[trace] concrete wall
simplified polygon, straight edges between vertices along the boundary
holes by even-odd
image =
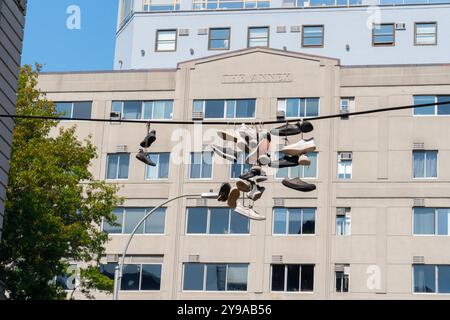
[[[257,26],[270,26],[270,47],[277,49],[286,48],[291,51],[335,57],[341,59],[343,65],[415,64],[431,63],[445,63],[449,62],[450,39],[445,36],[445,30],[450,30],[450,22],[447,18],[450,14],[450,5],[439,5],[389,6],[373,8],[369,7],[329,8],[298,8],[232,11],[228,10],[216,11],[152,12],[136,12],[133,16],[117,34],[116,50],[114,68],[120,69],[119,60],[123,61],[122,69],[175,68],[178,62],[216,54],[224,51],[208,50],[208,35],[198,35],[198,29],[214,27],[231,27],[231,40],[230,51],[246,48],[248,27]],[[396,30],[395,46],[372,47],[372,30],[366,26],[378,21],[382,23],[406,23],[406,30]],[[301,32],[290,32],[292,27],[313,24],[324,24],[324,48],[301,48]],[[176,52],[155,52],[155,39],[157,29],[189,29],[189,36],[178,36]],[[436,21],[438,26],[437,45],[425,46],[414,46],[414,22]],[[277,33],[277,26],[286,26],[286,33]],[[145,50],[145,56],[141,55],[141,50]],[[194,53],[189,52],[192,47]],[[350,49],[346,50],[347,43]]]
[[[410,109],[396,112],[363,115],[344,120],[340,119],[313,121],[315,130],[304,137],[315,137],[319,154],[317,179],[308,180],[317,185],[317,190],[308,194],[286,189],[268,170],[269,180],[263,184],[267,190],[254,209],[268,218],[263,222],[251,221],[250,235],[186,235],[186,207],[199,206],[195,199],[179,200],[168,205],[166,213],[166,230],[164,235],[137,235],[131,244],[129,254],[134,257],[158,255],[163,257],[163,266],[161,290],[157,292],[121,292],[122,299],[360,299],[428,298],[449,299],[448,295],[422,295],[412,293],[412,256],[423,256],[427,264],[439,263],[450,264],[450,236],[413,236],[412,231],[412,211],[414,198],[424,198],[426,207],[449,207],[450,170],[447,164],[450,154],[448,117],[413,117]],[[320,97],[320,115],[338,113],[340,96],[355,96],[355,111],[411,104],[413,94],[450,94],[450,66],[358,67],[341,67],[337,60],[264,49],[252,49],[180,64],[179,70],[99,73],[46,74],[40,75],[40,87],[55,101],[93,100],[93,117],[108,118],[112,100],[133,100],[174,99],[174,120],[191,120],[192,99],[237,98],[257,98],[256,122],[275,119],[277,98],[294,97]],[[129,180],[120,181],[120,194],[126,198],[125,206],[152,207],[175,195],[217,190],[223,181],[229,181],[230,163],[215,156],[212,179],[199,181],[188,179],[189,164],[171,164],[168,179],[163,181],[144,180],[145,166],[134,158],[140,141],[145,134],[145,125],[80,122],[77,127],[81,138],[91,133],[99,151],[99,159],[94,162],[92,169],[96,178],[105,179],[107,152],[115,152],[117,145],[126,144],[131,154]],[[249,262],[248,292],[183,292],[182,287],[182,266],[190,255],[200,255],[200,262]],[[314,293],[296,293],[270,292],[270,269],[274,255],[282,255],[284,263],[315,264]],[[283,198],[285,207],[316,207],[316,234],[301,236],[272,236],[274,201]],[[412,142],[424,142],[426,148],[439,150],[439,177],[434,180],[412,180]],[[155,124],[151,127],[157,131],[157,140],[151,147],[152,152],[169,152],[181,141],[173,136],[175,129],[184,128],[192,134],[192,125],[171,126]],[[289,73],[292,81],[269,83],[224,83],[223,74],[267,74]],[[336,293],[334,286],[334,264],[350,263],[350,293]],[[353,151],[353,180],[337,180],[337,151]],[[336,207],[351,207],[352,236],[335,236]],[[121,254],[127,235],[112,235],[107,247],[107,254]],[[381,273],[381,287],[373,289],[367,286],[367,269],[376,265]],[[203,132],[208,129],[231,128],[225,121],[221,126],[205,126]],[[213,207],[224,205],[214,200],[208,200],[207,205]],[[191,137],[191,151],[200,148]],[[62,126],[72,126],[73,122],[65,121]],[[296,142],[299,137],[291,137],[290,142]],[[272,152],[278,149],[274,141]],[[112,298],[99,294],[98,298]],[[210,137],[202,143],[210,143]]]

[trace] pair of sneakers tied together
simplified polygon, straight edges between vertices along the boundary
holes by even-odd
[[[285,155],[278,160],[272,162],[268,165],[274,168],[285,168],[298,166],[299,165],[308,166],[312,163],[306,154],[312,152],[316,149],[314,138],[302,139],[295,143],[284,146],[280,151]],[[296,135],[302,133],[307,133],[313,131],[313,125],[307,121],[303,121],[301,124],[300,122],[293,124],[287,124],[271,130],[271,134],[273,135],[286,137]],[[300,178],[286,178],[283,179],[282,184],[287,187],[296,190],[304,192],[309,192],[315,190],[316,186],[301,180]]]
[[[248,199],[252,200],[253,203],[260,199],[265,190],[265,187],[260,186],[259,183],[266,181],[267,177],[266,175],[259,166],[254,166],[250,171],[241,175],[239,180],[236,183],[235,187],[231,187],[230,183],[223,183],[220,189],[219,194],[218,201],[227,202],[228,206],[240,214],[254,220],[266,220],[265,216],[258,213],[253,209],[253,205],[245,206],[240,203],[238,203],[241,193],[246,194]]]
[[[149,153],[143,150],[144,149],[147,150],[156,140],[156,131],[154,130],[148,130],[148,132],[146,136],[142,142],[141,141],[140,145],[143,149],[139,149],[139,151],[136,157],[138,160],[150,166],[156,166],[156,165],[149,157]]]

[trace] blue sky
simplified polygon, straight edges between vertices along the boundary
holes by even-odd
[[[118,0],[29,0],[28,4],[23,49],[22,64],[33,64],[37,62],[43,65],[43,71],[74,71],[97,70],[111,70],[113,65]],[[80,9],[81,24],[79,30],[75,29],[71,30],[67,28],[66,22],[71,15],[65,12],[70,5],[77,5]]]

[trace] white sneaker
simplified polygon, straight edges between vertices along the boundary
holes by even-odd
[[[303,154],[299,157],[298,164],[304,166],[308,166],[312,163],[311,162],[309,158],[306,154]]]
[[[256,220],[261,221],[266,219],[266,217],[254,211],[253,209],[244,207],[240,204],[237,204],[236,208],[234,209],[237,213],[249,218],[253,220]]]
[[[237,129],[237,133],[244,139],[246,139],[248,136],[249,142],[249,147],[251,148],[255,148],[258,144],[257,137],[257,133],[255,129],[248,128],[247,126],[243,125],[241,127]]]
[[[295,156],[303,154],[314,151],[316,148],[315,141],[314,143],[314,138],[311,138],[307,140],[301,140],[296,143],[284,147],[280,150],[284,153],[293,156]]]
[[[238,136],[235,131],[232,131],[218,130],[217,133],[218,136],[224,140],[227,141],[237,142],[239,137]]]

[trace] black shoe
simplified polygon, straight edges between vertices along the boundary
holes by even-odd
[[[215,153],[222,157],[223,158],[231,161],[236,162],[237,160],[238,155],[236,151],[230,148],[222,147],[221,147],[217,145],[212,145],[211,147]]]
[[[250,171],[240,175],[239,178],[244,180],[248,180],[256,176],[264,176],[266,175],[265,172],[263,172],[259,166],[254,166]]]
[[[277,128],[272,129],[270,132],[272,135],[279,136],[287,136],[296,135],[302,132],[301,128],[301,124],[299,122],[295,124],[292,124],[288,123],[284,125]]]
[[[293,178],[291,179],[285,178],[282,182],[283,185],[287,187],[295,190],[304,192],[308,192],[312,191],[316,189],[316,187],[314,184],[310,184],[303,181],[298,178]]]
[[[226,202],[228,199],[229,192],[231,191],[231,185],[228,183],[223,183],[221,186],[219,193],[219,195],[217,199],[219,201]]]
[[[136,156],[137,159],[142,162],[150,166],[156,166],[156,165],[153,161],[152,162],[148,156],[148,153],[145,153],[141,148],[139,152]]]
[[[154,130],[152,130],[144,139],[140,144],[141,147],[144,148],[149,148],[151,145],[156,139],[156,131]]]
[[[279,159],[280,160],[272,161],[269,165],[270,167],[277,168],[281,168],[294,167],[299,165],[299,156],[293,156],[285,155],[284,157]]]
[[[303,121],[300,126],[300,128],[303,133],[307,133],[313,131],[314,128],[311,122],[307,121]]]

